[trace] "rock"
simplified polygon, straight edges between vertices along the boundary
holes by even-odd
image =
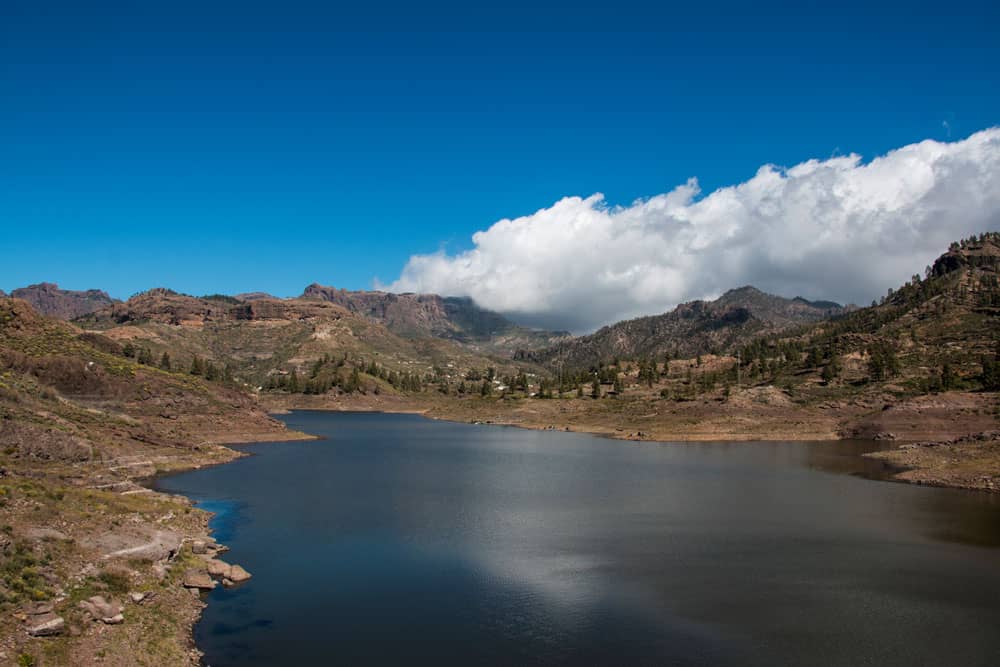
[[[203,590],[213,590],[216,586],[216,582],[205,572],[195,570],[191,570],[185,573],[183,580],[183,586],[189,588]]]
[[[86,546],[92,546],[105,552],[103,559],[121,558],[131,560],[146,560],[155,562],[173,559],[179,550],[183,539],[181,534],[167,530],[158,530],[153,532],[144,531],[134,534],[122,531],[106,533],[83,541]]]
[[[222,560],[214,559],[209,559],[207,562],[207,569],[209,574],[217,577],[230,578],[230,574],[232,566]]]
[[[227,577],[235,583],[240,583],[250,579],[252,575],[239,565],[234,564],[230,568],[229,576]]]
[[[52,613],[54,610],[54,604],[51,602],[29,602],[21,609],[26,616],[34,616]]]
[[[98,595],[92,597],[80,602],[78,606],[88,614],[93,620],[99,620],[107,624],[116,624],[121,622],[125,619],[118,619],[122,614],[122,608],[121,606]]]
[[[234,582],[228,578],[224,578],[222,581],[223,586],[228,588],[229,587],[236,586]]]
[[[191,550],[193,554],[207,554],[207,543],[203,540],[193,540]]]
[[[69,539],[67,535],[57,530],[45,527],[34,527],[25,531],[25,536],[30,540],[36,541],[53,540],[64,541]]]
[[[143,592],[130,592],[129,596],[133,603],[138,604],[142,603],[147,597],[147,593]]]
[[[37,637],[53,636],[61,634],[65,628],[65,622],[63,618],[53,613],[47,613],[35,616],[32,616],[27,625],[27,632],[30,636]]]
[[[155,575],[159,580],[165,579],[170,568],[164,563],[159,562],[153,564],[152,568]]]

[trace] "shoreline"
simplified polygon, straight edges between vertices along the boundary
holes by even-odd
[[[216,544],[209,524],[213,513],[195,507],[193,499],[153,488],[158,480],[176,474],[224,464],[247,456],[233,445],[317,439],[312,435],[294,431],[281,424],[243,424],[227,430],[206,418],[195,432],[167,447],[151,447],[139,440],[131,455],[79,464],[45,461],[27,462],[0,470],[0,503],[5,513],[4,530],[0,534],[0,555],[25,554],[27,567],[42,557],[46,576],[23,574],[40,592],[4,610],[0,642],[0,664],[101,664],[113,667],[135,666],[137,654],[149,665],[202,665],[202,655],[194,640],[194,628],[207,602],[184,580],[190,571],[207,571],[207,560],[194,552],[200,543]],[[0,578],[0,603],[9,594]],[[102,619],[93,609],[110,609]]]
[[[622,428],[613,424],[559,420],[557,414],[549,414],[550,419],[534,419],[520,411],[523,401],[507,405],[494,401],[463,412],[456,409],[456,401],[387,400],[380,398],[376,401],[351,399],[332,403],[328,400],[278,400],[264,406],[270,414],[286,414],[293,410],[313,410],[335,412],[367,412],[393,414],[418,414],[433,420],[581,433],[622,441],[676,443],[726,441],[749,442],[785,441],[809,442],[863,440],[881,440],[894,443],[897,447],[863,455],[880,461],[891,468],[890,476],[878,480],[955,489],[1000,493],[1000,430],[996,430],[997,419],[968,420],[956,425],[963,407],[947,419],[932,415],[937,421],[921,427],[920,420],[911,421],[909,438],[879,428],[886,423],[894,425],[902,419],[878,421],[867,415],[842,415],[839,420],[819,419],[810,420],[804,411],[789,410],[776,421],[765,422],[768,435],[728,430],[707,430],[703,421],[688,422],[693,429],[680,431],[669,418],[647,430]],[[896,409],[904,420],[908,415],[905,407]],[[929,412],[922,403],[913,412]],[[540,402],[551,405],[566,398]],[[880,413],[893,412],[885,406]],[[956,451],[961,460],[956,467]]]
[[[683,437],[691,434],[679,434],[669,440],[630,437],[621,433],[604,430],[594,430],[590,431],[571,428],[567,425],[560,428],[526,422],[504,421],[486,421],[470,422],[459,419],[452,415],[434,414],[432,407],[401,407],[395,410],[388,406],[370,407],[353,405],[332,407],[292,406],[266,410],[269,415],[287,415],[297,411],[419,415],[432,420],[456,423],[475,423],[483,425],[521,428],[531,430],[552,430],[584,434],[614,440],[668,444],[705,443],[722,441],[757,442],[782,441],[813,442],[835,442],[851,440],[850,438],[828,437],[805,437],[785,438],[725,437]],[[866,476],[870,481],[923,485],[979,492],[1000,492],[1000,485],[987,487],[966,486],[956,483],[936,483],[920,476],[909,477],[905,476],[918,470],[894,460],[895,450],[884,450],[862,454],[863,457],[880,460],[888,469],[888,476]],[[313,434],[303,433],[298,437],[291,437],[274,440],[247,440],[226,443],[226,445],[246,445],[264,442],[279,442],[323,439]],[[199,596],[198,613],[189,627],[188,634],[193,650],[198,652],[199,658],[203,655],[194,641],[193,630],[208,602]],[[207,526],[216,514],[195,507],[193,500],[185,496],[181,496],[206,516],[206,539],[215,542],[211,536],[215,532]],[[145,484],[154,484],[157,479],[208,466],[198,466],[161,473],[147,480]],[[210,463],[209,466],[222,465],[250,455],[222,445],[237,455],[227,460]]]
[[[122,566],[129,572],[135,592],[151,592],[151,602],[129,604],[126,590],[114,594],[126,600],[123,610],[128,622],[114,633],[96,636],[82,624],[82,634],[26,640],[19,622],[0,644],[0,661],[38,652],[46,664],[85,663],[102,650],[105,665],[129,665],[129,651],[140,650],[155,619],[166,609],[174,628],[158,647],[165,664],[203,665],[202,655],[194,640],[194,629],[208,601],[183,584],[193,569],[208,576],[208,557],[222,553],[226,546],[217,544],[209,525],[214,513],[196,507],[192,498],[155,489],[157,482],[167,476],[232,462],[249,455],[233,447],[246,444],[322,439],[316,435],[292,430],[289,426],[227,430],[206,420],[185,448],[159,455],[138,456],[154,469],[127,462],[114,478],[120,481],[103,490],[85,480],[107,478],[107,462],[88,464],[87,470],[74,470],[77,481],[57,492],[81,495],[81,505],[97,503],[114,508],[110,525],[84,521],[78,526],[66,516],[52,528],[86,548],[86,553],[67,554],[61,568],[72,581],[74,572]],[[560,411],[565,401],[472,401],[391,397],[356,397],[349,400],[268,400],[259,406],[272,416],[296,410],[420,415],[433,420],[580,433],[614,440],[666,443],[726,441],[754,442],[777,441],[826,442],[875,438],[844,437],[835,420],[789,409],[767,415],[752,433],[731,430],[744,422],[747,410],[729,410],[727,429],[718,429],[716,422],[646,412],[650,407],[640,404],[642,427],[625,428],[631,415],[626,412],[594,413],[591,408],[608,406],[584,402],[585,411]],[[974,470],[976,440],[966,435],[951,443],[898,440],[899,448],[864,454],[890,467],[890,475],[871,479],[978,491],[1000,492],[1000,463],[989,474],[971,478],[940,473],[942,462],[962,451]],[[120,551],[138,548],[162,531],[179,536],[175,551],[166,558],[152,558],[152,571],[138,571],[129,563],[99,555],[112,544]],[[54,597],[70,628],[81,623],[73,606],[82,593],[69,588]],[[67,484],[57,468],[37,476],[48,484]],[[120,536],[117,515],[138,523]],[[193,553],[195,543],[213,544],[208,553]],[[21,470],[13,478],[31,479],[31,474]],[[718,410],[717,404],[710,404],[691,408]],[[992,450],[1000,462],[1000,442]],[[109,635],[121,642],[107,646]],[[760,429],[770,430],[770,437],[762,437]],[[619,408],[627,403],[623,401],[610,407]]]

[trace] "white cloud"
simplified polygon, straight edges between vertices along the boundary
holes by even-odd
[[[685,300],[713,297],[732,287],[749,284],[773,293],[865,303],[921,271],[955,239],[1000,228],[1000,128],[991,128],[954,143],[927,141],[908,145],[864,164],[858,154],[804,162],[785,170],[768,164],[745,182],[701,196],[696,179],[667,192],[623,207],[609,207],[601,194],[564,198],[530,215],[500,221],[473,235],[474,248],[453,256],[445,253],[412,256],[398,279],[385,289],[469,296],[483,306],[538,324],[584,331],[619,319],[664,311]]]

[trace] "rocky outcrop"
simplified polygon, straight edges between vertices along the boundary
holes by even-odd
[[[65,631],[65,621],[62,617],[51,612],[30,616],[26,622],[26,630],[29,635],[35,637],[42,637],[60,635]]]
[[[250,579],[252,575],[239,565],[235,564],[230,567],[230,570],[227,578],[236,583],[241,583]]]
[[[13,290],[10,296],[22,299],[30,303],[36,310],[45,315],[67,320],[76,318],[96,311],[116,303],[106,292],[94,289],[84,291],[66,290],[60,289],[57,284],[44,282]]]
[[[202,590],[212,590],[216,587],[216,583],[207,572],[195,570],[190,570],[185,573],[182,581],[182,585],[187,588]]]
[[[24,621],[27,634],[34,637],[56,636],[63,633],[65,629],[65,622],[63,618],[55,613],[53,602],[33,602],[25,605],[22,609],[20,614]]]
[[[124,621],[123,610],[122,606],[101,596],[97,595],[80,602],[78,605],[91,620],[99,621],[105,624],[112,625],[120,624]]]
[[[320,300],[336,304],[355,314],[383,325],[395,334],[410,338],[436,337],[473,345],[478,345],[500,351],[518,349],[538,349],[569,337],[569,333],[535,330],[518,325],[500,314],[480,307],[472,299],[465,297],[443,297],[435,294],[395,293],[376,291],[348,291],[314,283],[305,288],[301,298]]]

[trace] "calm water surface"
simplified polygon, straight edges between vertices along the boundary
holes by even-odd
[[[879,475],[877,466],[858,457],[874,443],[626,443],[582,435],[430,421],[416,416],[298,412],[284,418],[290,427],[324,436],[322,441],[245,445],[255,456],[227,465],[162,479],[159,488],[189,495],[214,512],[216,536],[232,548],[226,559],[244,565],[255,577],[237,590],[215,590],[195,637],[212,666],[421,663],[455,664],[858,665],[1000,665],[1000,503],[995,496],[872,481],[857,474]]]

